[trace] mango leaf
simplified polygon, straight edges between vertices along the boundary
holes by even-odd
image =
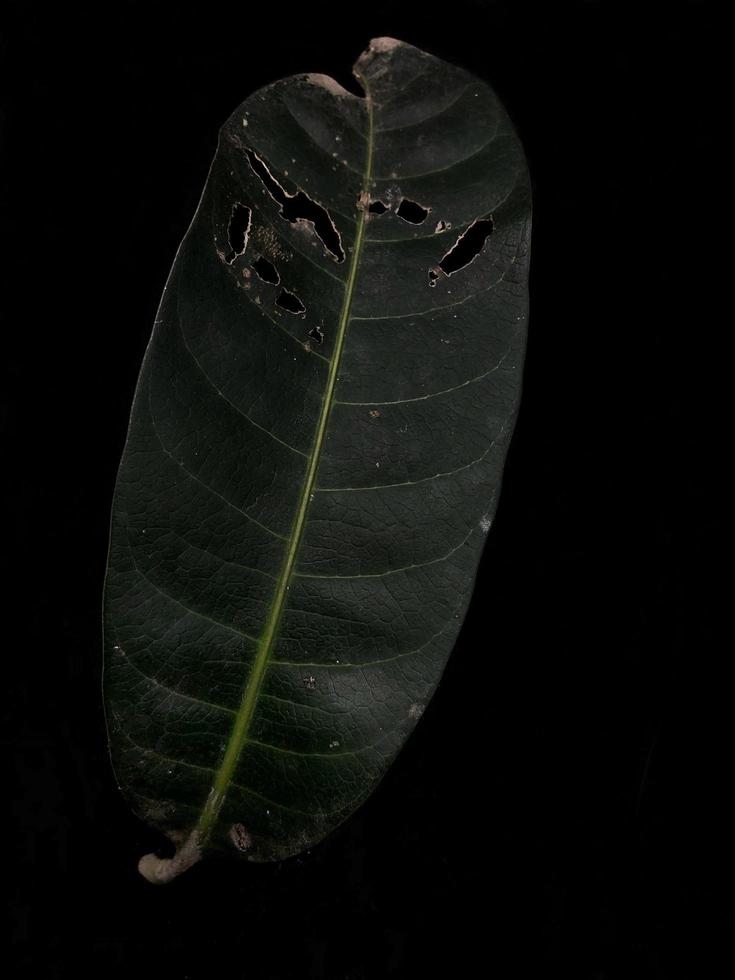
[[[210,848],[227,847],[259,862],[280,859],[308,849],[346,819],[375,788],[432,697],[460,628],[497,500],[505,456],[519,403],[526,314],[530,192],[523,152],[510,121],[490,88],[473,76],[400,41],[381,37],[372,41],[353,69],[366,95],[355,96],[324,75],[297,75],[268,85],[249,97],[225,123],[199,207],[175,258],[141,370],[114,499],[105,599],[105,698],[112,759],[120,787],[136,812],[178,844],[173,858],[143,857],[139,869],[152,881],[168,881]]]

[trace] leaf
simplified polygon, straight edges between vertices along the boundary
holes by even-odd
[[[368,797],[409,734],[435,689],[461,625],[497,499],[503,463],[517,411],[525,336],[530,193],[523,153],[508,117],[487,85],[462,70],[391,38],[373,40],[354,68],[366,97],[353,96],[325,75],[298,75],[270,84],[247,99],[225,124],[199,207],[174,261],[142,367],[115,493],[105,594],[105,697],[113,762],[121,788],[137,813],[180,845],[173,860],[146,855],[140,869],[151,881],[168,881],[211,847],[233,846],[255,861],[275,860],[298,853],[324,838]]]

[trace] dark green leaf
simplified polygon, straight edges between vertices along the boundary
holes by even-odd
[[[487,84],[408,45],[385,38],[374,40],[355,66],[366,97],[350,94],[325,75],[293,76],[256,91],[226,122],[199,207],[174,262],[140,375],[115,495],[105,599],[106,699],[112,755],[120,786],[137,812],[181,845],[171,861],[147,855],[140,868],[151,880],[167,880],[193,862],[204,847],[233,846],[259,862],[293,855],[321,840],[366,798],[388,767],[432,696],[460,628],[495,505],[518,402],[525,335],[530,194],[523,152],[507,116]]]

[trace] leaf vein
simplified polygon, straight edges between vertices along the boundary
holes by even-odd
[[[484,460],[493,448],[507,427],[505,423],[495,438],[482,455],[455,469],[438,473],[412,481],[404,481],[399,483],[372,485],[360,487],[315,487],[313,492],[328,492],[332,493],[345,492],[356,492],[370,490],[379,490],[407,486],[411,486],[453,475],[469,468]]]
[[[249,521],[262,529],[272,536],[285,541],[286,537],[266,526],[227,499],[210,485],[206,483],[190,470],[167,449],[158,433],[153,413],[149,395],[149,413],[154,433],[163,453],[179,466],[186,476],[199,484],[205,489],[221,500],[228,506],[239,513]]]
[[[447,172],[467,162],[477,156],[493,143],[497,137],[497,127],[496,130],[490,138],[479,147],[466,156],[454,161],[446,166],[436,169],[413,174],[408,174],[398,173],[397,179],[404,180],[418,180],[425,177]],[[384,181],[392,179],[387,176],[375,178]]]
[[[450,102],[437,112],[432,113],[415,122],[413,121],[409,124],[393,127],[376,127],[375,133],[396,132],[416,127],[437,118],[449,111],[462,97],[472,83],[468,83],[459,89],[458,94]],[[415,75],[414,78],[419,76]]]
[[[304,352],[304,345],[302,341],[282,324],[267,312],[261,303],[256,302],[255,298],[246,290],[240,288],[240,293],[248,300],[250,305],[265,319],[282,332],[291,340]],[[330,362],[329,358],[312,349],[308,354],[327,364]]]
[[[384,316],[356,316],[352,318],[355,320],[365,321],[386,320],[393,320],[427,315],[436,313],[442,310],[453,309],[463,305],[467,302],[476,298],[501,284],[517,259],[519,254],[515,253],[511,259],[509,265],[498,278],[488,286],[471,293],[463,299],[449,304],[435,306],[427,309],[407,313]]]
[[[348,581],[372,578],[383,578],[390,575],[425,567],[445,561],[466,543],[475,530],[473,526],[465,536],[462,541],[449,551],[445,555],[422,562],[409,565],[394,569],[389,569],[380,573],[371,573],[355,575],[325,575],[295,572],[293,576],[305,579],[338,580],[348,580]]]
[[[132,739],[128,733],[121,727],[119,719],[115,716],[117,722],[124,737],[139,751],[159,759],[164,762],[177,765],[211,774],[216,772],[216,768],[191,763],[177,758],[164,755],[156,750],[141,745]],[[231,787],[248,795],[253,796],[269,806],[295,813],[311,818],[315,817],[314,813],[290,807],[272,800],[258,792],[235,782],[230,782]],[[326,816],[340,811],[343,807],[333,811],[322,811]]]
[[[336,401],[335,404],[349,406],[394,405],[400,405],[415,402],[429,400],[455,391],[481,381],[499,369],[507,358],[511,348],[509,346],[496,364],[491,368],[479,375],[469,378],[458,384],[448,388],[425,395],[389,401]]]
[[[134,661],[128,654],[124,654],[120,650],[120,662],[132,667],[137,674],[151,685],[155,686],[176,697],[185,700],[229,714],[234,715],[235,711],[231,708],[201,699],[172,688],[166,685],[154,676],[149,675],[142,671]]]
[[[187,612],[199,618],[210,622],[214,625],[228,630],[253,642],[258,643],[257,638],[235,627],[217,620],[188,606],[183,602],[168,592],[163,589],[156,583],[143,571],[137,563],[130,543],[128,541],[128,546],[133,564],[138,575],[144,579],[153,588],[164,597],[178,605]]]
[[[252,425],[292,452],[306,458],[307,454],[286,442],[256,421],[232,402],[222,391],[206,371],[199,360],[191,349],[186,338],[181,320],[177,309],[177,318],[180,332],[185,349],[203,377],[215,392],[239,415]]]
[[[389,663],[406,658],[421,652],[431,643],[446,632],[452,624],[451,620],[440,630],[431,636],[420,646],[411,650],[402,652],[393,656],[360,663],[352,663],[342,662],[336,663],[320,662],[304,662],[277,660],[272,661],[273,666],[285,666],[303,668],[328,668],[329,670],[337,668],[361,669]]]

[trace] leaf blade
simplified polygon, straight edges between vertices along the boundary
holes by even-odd
[[[296,853],[333,829],[371,790],[411,730],[436,685],[461,623],[499,488],[502,463],[517,409],[524,339],[529,193],[522,154],[506,116],[484,83],[409,46],[377,39],[355,68],[367,91],[364,102],[318,76],[296,76],[257,92],[226,123],[200,206],[175,261],[143,367],[116,492],[106,593],[107,665],[105,676],[113,754],[120,782],[145,818],[202,846],[215,841],[229,823],[239,847],[261,861]],[[431,285],[427,275],[470,221],[466,196],[496,221],[492,236],[467,266]],[[345,254],[315,234],[316,220],[285,216],[301,194],[327,214]],[[236,206],[249,212],[243,247],[222,248]],[[277,310],[279,288],[293,288],[305,311],[299,320]],[[499,136],[506,141],[489,179],[479,186],[485,151]],[[474,176],[460,202],[446,161],[461,147],[454,166]],[[278,279],[253,274],[258,257],[278,269]],[[305,190],[289,182],[293,148]],[[366,203],[383,195],[385,213],[372,215]],[[400,151],[407,178],[387,169]],[[418,206],[398,212],[407,186]],[[465,103],[482,95],[481,111],[469,114]],[[433,118],[425,95],[427,78],[434,94]],[[364,170],[355,169],[362,134]],[[478,365],[477,340],[490,348]],[[400,213],[417,213],[420,223],[409,223]],[[280,385],[264,383],[270,368]]]

